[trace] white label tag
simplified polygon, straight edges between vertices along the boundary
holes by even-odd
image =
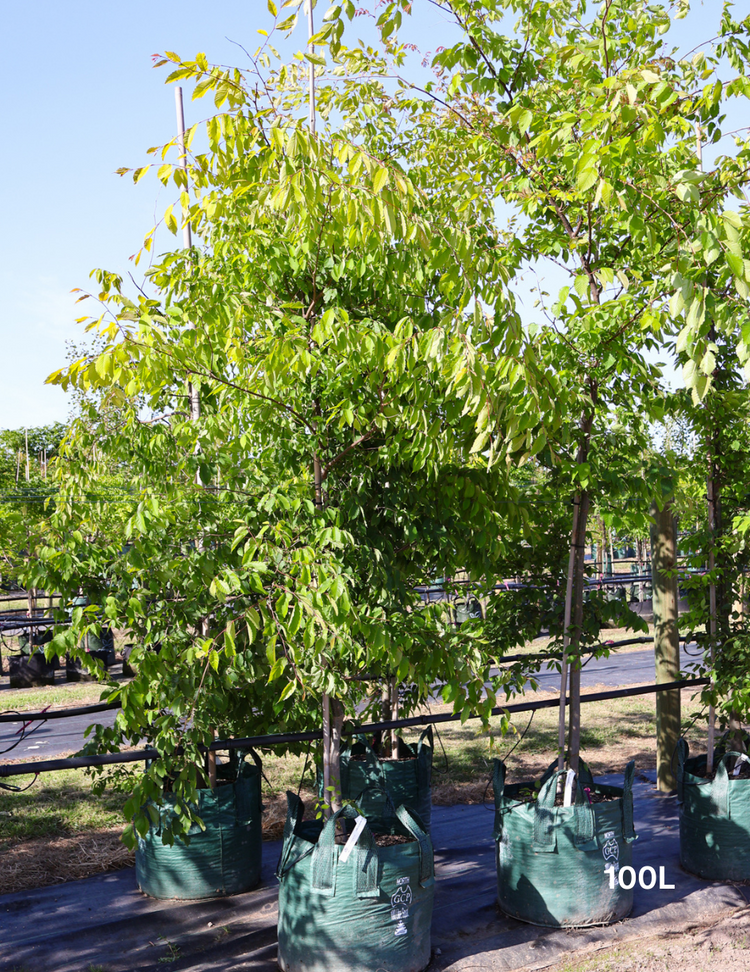
[[[575,781],[576,775],[574,771],[569,769],[567,772],[564,791],[563,807],[568,807],[572,805],[573,786]]]
[[[346,863],[368,820],[363,816],[358,816],[351,834],[348,839],[340,855],[339,859],[341,863]]]
[[[741,754],[737,757],[732,776],[738,776],[741,770],[743,762],[750,762],[750,760],[746,754]]]

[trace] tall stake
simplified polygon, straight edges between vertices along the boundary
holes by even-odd
[[[710,577],[709,586],[709,646],[711,669],[714,663],[717,621],[716,587],[714,574],[715,566],[716,510],[715,479],[715,457],[713,447],[709,454],[709,470],[707,480],[707,497],[709,528],[709,539],[708,568]],[[715,735],[715,707],[711,704],[709,711],[707,748],[707,764],[706,771],[709,775],[713,770]],[[696,128],[696,153],[699,171],[702,171],[702,134],[701,127],[699,124]]]
[[[186,153],[184,112],[182,88],[178,85],[175,89],[175,95],[177,130],[177,138],[179,154],[179,164],[187,176],[187,158]],[[201,412],[200,391],[188,380],[187,389],[189,414],[191,422],[196,423],[200,420]],[[213,790],[216,786],[216,753],[210,749],[207,754],[207,769],[209,784]],[[191,224],[187,218],[187,214],[183,212],[183,244],[186,249],[191,249],[192,243]],[[208,619],[202,618],[200,624],[201,636],[205,638],[208,634]],[[199,469],[196,473],[196,485],[203,486]],[[199,551],[203,548],[200,534],[196,540],[196,547]],[[211,729],[211,734],[215,739],[215,730]]]
[[[340,743],[343,724],[343,708],[340,703],[324,692],[322,697],[323,743],[324,813],[329,817],[341,804],[340,779]],[[315,68],[312,61],[309,65],[308,82],[309,124],[310,131],[313,135],[316,130]],[[322,470],[319,456],[316,451],[313,460],[315,506],[320,509],[323,505],[322,480]],[[313,0],[307,0],[308,24],[308,44],[310,53],[314,54],[314,46],[311,41],[314,34]]]

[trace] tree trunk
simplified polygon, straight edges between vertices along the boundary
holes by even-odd
[[[651,527],[653,559],[652,565],[655,667],[657,685],[679,679],[680,667],[676,564],[676,534],[671,502],[667,502],[661,512],[655,502],[650,509],[655,522]],[[657,788],[663,792],[672,792],[677,786],[672,764],[681,728],[681,710],[680,689],[656,693],[657,762]]]
[[[390,692],[391,712],[390,717],[393,722],[399,719],[399,706],[398,685],[396,676],[393,676],[390,683]],[[398,757],[398,741],[397,728],[391,729],[391,757],[395,759]]]
[[[381,687],[381,720],[384,722],[390,721],[392,717],[391,688],[391,678],[385,678]],[[385,731],[381,732],[381,756],[384,758],[391,755],[391,734]]]
[[[574,772],[578,773],[580,749],[580,704],[581,670],[580,639],[583,622],[583,596],[585,561],[585,541],[590,495],[586,490],[579,494],[579,512],[577,526],[577,536],[573,542],[574,557],[572,627],[570,643],[571,647],[569,734],[569,765]]]
[[[707,482],[707,495],[709,538],[708,547],[709,595],[709,613],[708,624],[710,662],[712,669],[715,661],[717,626],[717,604],[715,576],[716,560],[715,552],[718,529],[718,491],[716,461],[715,451],[712,444]],[[707,745],[707,776],[713,772],[716,716],[714,706],[710,706]]]
[[[575,495],[565,603],[559,722],[559,743],[558,768],[563,769],[565,742],[565,715],[567,670],[570,665],[570,704],[568,746],[568,766],[577,773],[580,749],[580,642],[583,614],[583,590],[585,559],[585,544],[590,496],[588,490],[582,489]],[[581,438],[576,461],[578,467],[587,463],[594,415],[593,409],[581,418]],[[592,388],[592,399],[596,402],[596,390]]]

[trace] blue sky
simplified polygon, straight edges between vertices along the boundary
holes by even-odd
[[[259,40],[257,30],[269,25],[265,0],[215,0],[209,5],[193,1],[135,0],[120,4],[89,0],[26,0],[3,8],[0,108],[4,131],[0,170],[4,192],[2,241],[0,245],[0,328],[3,368],[0,384],[0,428],[16,428],[66,420],[69,408],[66,395],[57,388],[43,385],[48,374],[66,363],[66,340],[83,341],[82,328],[74,322],[85,308],[76,308],[71,288],[88,286],[88,272],[97,266],[124,273],[133,268],[128,259],[172,196],[151,178],[137,185],[114,174],[117,167],[143,164],[147,147],[165,142],[175,134],[174,90],[164,85],[165,72],[151,69],[151,56],[168,48],[188,58],[203,50],[211,61],[239,65],[245,56],[231,40],[253,49]],[[425,0],[415,0],[414,37],[424,51],[450,41],[449,27],[441,13]],[[710,0],[680,27],[680,41],[706,36],[704,21],[714,19],[719,0]],[[201,119],[208,105],[186,101],[187,124]],[[290,54],[305,40],[302,31],[287,49]],[[161,237],[162,249],[175,244],[169,236]],[[739,0],[736,10],[744,15],[748,0]],[[328,3],[320,2],[317,15],[319,20]],[[370,9],[378,0],[358,0]],[[365,18],[354,22],[367,30]]]

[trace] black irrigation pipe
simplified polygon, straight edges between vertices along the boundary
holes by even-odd
[[[158,757],[157,751],[153,747],[129,752],[0,765],[0,778],[78,768],[144,761]],[[321,729],[312,732],[256,736],[236,739],[216,740],[207,748],[214,751],[261,746],[269,746],[321,740],[323,736]],[[685,679],[666,683],[636,686],[626,689],[583,694],[580,698],[581,703],[603,701],[612,699],[651,694],[664,691],[709,684],[709,679]],[[341,734],[349,736],[391,729],[413,727],[461,720],[461,715],[445,713],[368,724],[347,729]],[[492,716],[558,707],[559,699],[548,699],[527,703],[511,704],[494,708],[491,712]],[[471,714],[470,719],[481,718]]]
[[[15,712],[0,713],[0,723],[19,722],[30,722],[44,720],[57,719],[92,714],[109,710],[122,708],[120,702],[112,703],[99,703],[86,706],[75,707],[39,712]]]
[[[0,630],[7,631],[26,628],[43,627],[48,627],[52,625],[62,626],[71,624],[69,621],[58,621],[54,619],[46,618],[34,618],[20,617],[16,618],[0,615]]]

